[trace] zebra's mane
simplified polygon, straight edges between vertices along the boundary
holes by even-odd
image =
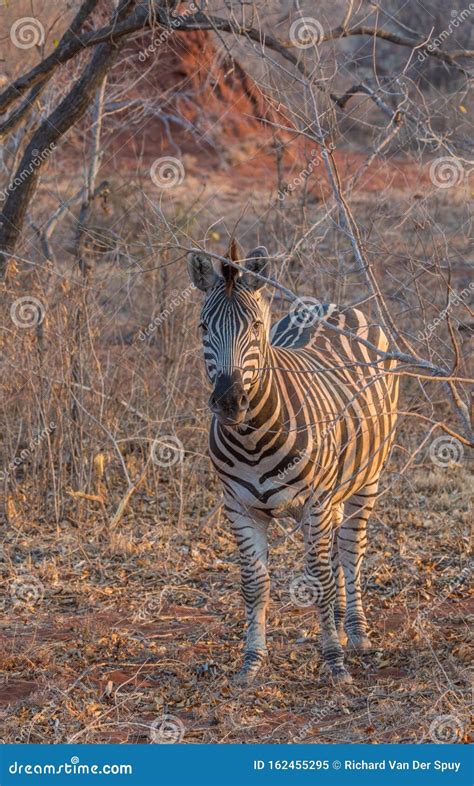
[[[221,262],[221,273],[225,283],[225,290],[227,297],[231,297],[236,280],[239,273],[237,268],[225,262]],[[229,249],[228,258],[233,262],[239,262],[240,255],[236,240],[232,238]]]

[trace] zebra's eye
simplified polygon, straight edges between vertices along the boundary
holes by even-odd
[[[203,322],[200,322],[198,327],[199,327],[203,334],[206,333],[207,333],[208,327],[207,323]]]
[[[253,323],[252,328],[256,335],[259,335],[262,327],[263,327],[263,323],[260,321],[258,320]]]

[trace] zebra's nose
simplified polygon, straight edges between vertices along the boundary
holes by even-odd
[[[216,389],[211,395],[209,401],[211,408],[216,409],[236,408],[238,410],[247,409],[249,403],[249,399],[242,387],[242,390],[234,390],[223,393]]]
[[[249,399],[244,390],[240,395],[240,398],[237,399],[238,405],[240,409],[247,409],[249,404]]]
[[[234,421],[241,420],[248,408],[249,404],[249,400],[242,383],[240,374],[234,372],[231,374],[223,374],[219,375],[216,381],[215,388],[209,400],[209,405],[214,414],[221,417],[225,420]]]

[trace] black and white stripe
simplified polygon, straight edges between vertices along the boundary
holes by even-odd
[[[290,516],[302,524],[306,549],[305,574],[310,585],[318,588],[316,603],[320,612],[324,656],[334,677],[343,682],[351,680],[344,666],[342,644],[346,642],[361,651],[370,647],[362,604],[360,574],[366,543],[366,525],[376,498],[379,478],[394,439],[398,386],[392,363],[357,340],[356,335],[385,352],[389,343],[380,327],[369,323],[360,310],[329,305],[316,307],[312,319],[295,320],[291,313],[271,328],[269,307],[262,295],[262,280],[252,274],[268,275],[268,252],[260,247],[248,256],[243,275],[224,263],[219,276],[206,255],[197,251],[189,256],[189,271],[194,284],[206,293],[201,315],[205,363],[213,391],[209,403],[214,414],[210,429],[210,456],[224,487],[226,511],[240,551],[242,587],[248,621],[244,663],[239,675],[243,681],[253,677],[266,653],[265,616],[269,595],[267,528],[272,517]]]

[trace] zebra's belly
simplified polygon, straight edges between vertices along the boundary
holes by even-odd
[[[233,481],[230,485],[232,496],[244,507],[250,512],[261,512],[276,517],[292,516],[298,517],[309,497],[311,492],[307,487],[300,489],[272,489],[268,491],[258,488],[251,488],[242,485],[237,481]],[[230,484],[226,484],[228,488]]]

